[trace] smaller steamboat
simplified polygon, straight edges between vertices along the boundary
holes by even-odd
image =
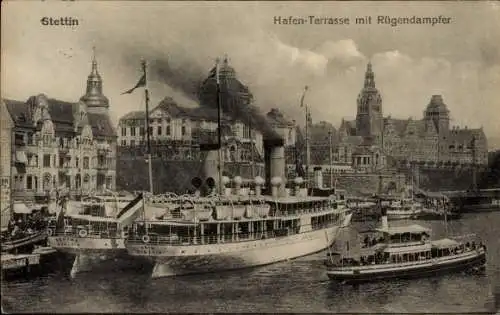
[[[430,230],[419,225],[413,225],[397,227],[388,227],[387,218],[383,212],[382,221],[382,227],[376,231],[382,234],[380,239],[373,241],[365,240],[365,244],[360,245],[355,255],[345,255],[338,253],[329,253],[326,263],[327,267],[327,274],[330,279],[347,283],[364,282],[397,278],[412,278],[436,275],[449,272],[455,272],[481,268],[486,264],[486,246],[474,239],[475,235],[469,235],[464,237],[448,238],[430,241]],[[471,240],[465,241],[468,237]]]

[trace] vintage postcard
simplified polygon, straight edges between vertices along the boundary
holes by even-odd
[[[1,32],[1,82],[0,121],[1,297],[2,313],[247,313],[496,313],[500,306],[500,229],[500,6],[498,2],[408,1],[292,1],[46,1],[2,1]]]

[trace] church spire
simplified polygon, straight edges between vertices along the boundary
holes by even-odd
[[[364,87],[367,88],[375,88],[375,84],[374,73],[372,69],[372,65],[370,60],[367,65],[367,69],[365,74],[365,78]]]
[[[96,51],[95,46],[91,49],[93,50],[91,71],[88,77],[87,81],[86,94],[80,98],[85,103],[91,112],[93,107],[96,112],[102,112],[107,110],[109,106],[109,102],[107,98],[103,95],[102,86],[102,79],[98,71],[98,65],[96,57]]]
[[[91,73],[89,77],[90,79],[90,76],[97,77],[100,79],[100,75],[99,75],[97,67],[96,52],[95,46],[93,46],[92,49],[93,53],[92,60],[92,68]]]

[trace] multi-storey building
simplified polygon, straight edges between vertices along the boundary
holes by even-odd
[[[153,156],[160,156],[164,159],[181,160],[197,160],[199,155],[199,144],[208,141],[212,142],[217,141],[216,134],[218,123],[218,111],[216,102],[215,69],[211,69],[209,76],[205,79],[200,88],[199,99],[200,106],[192,108],[178,105],[171,97],[166,97],[155,107],[149,112],[149,132]],[[234,70],[225,58],[219,69],[220,79],[223,86],[220,91],[221,105],[225,112],[221,117],[224,153],[224,161],[229,162],[239,162],[258,161],[262,159],[263,149],[263,135],[257,126],[251,126],[251,119],[242,113],[238,114],[230,113],[250,104],[252,97],[247,87],[238,80]],[[145,127],[145,109],[128,113],[120,118],[118,127],[119,131],[118,142],[124,153],[144,150],[147,138]]]
[[[450,115],[441,95],[433,95],[424,112],[423,118],[419,120],[409,119],[395,119],[390,116],[383,118],[382,109],[382,99],[380,93],[375,85],[375,78],[371,63],[369,63],[365,75],[364,85],[357,99],[357,113],[356,120],[352,121],[342,120],[338,133],[338,143],[337,152],[339,159],[345,162],[351,162],[355,168],[366,170],[375,170],[385,167],[387,160],[392,160],[397,163],[405,165],[416,163],[426,167],[441,167],[463,165],[487,165],[487,140],[482,128],[471,129],[454,127],[450,127]]]
[[[9,207],[11,202],[10,194],[11,190],[10,184],[11,180],[11,157],[12,135],[13,122],[8,112],[5,102],[1,100],[0,105],[0,204],[2,228],[6,227],[10,217]]]
[[[218,125],[217,121],[218,117],[217,109],[208,107],[198,107],[192,108],[179,106],[171,97],[166,97],[155,107],[150,111],[149,124],[149,132],[153,155],[161,155],[163,159],[184,160],[198,159],[200,141],[216,141],[215,133]],[[247,161],[253,153],[256,158],[262,154],[262,134],[255,130],[250,131],[248,126],[239,121],[233,121],[226,115],[222,115],[221,123],[227,128],[223,128],[225,153],[225,161]],[[118,126],[119,131],[118,142],[124,152],[125,148],[132,150],[144,148],[147,140],[145,129],[145,111],[133,111],[120,118]],[[253,142],[255,152],[251,152]]]
[[[90,75],[88,76],[86,94],[77,102],[68,102],[50,98],[43,94],[31,97],[26,101],[4,100],[9,116],[13,120],[12,137],[11,189],[13,198],[22,200],[53,196],[58,189],[63,189],[75,196],[106,189],[115,189],[116,170],[116,134],[108,114],[109,102],[102,92],[102,80],[97,68],[97,63],[94,56]]]

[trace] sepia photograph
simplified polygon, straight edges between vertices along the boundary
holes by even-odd
[[[385,314],[422,313],[500,313],[500,40],[500,3],[495,1],[217,1],[6,1],[1,3],[0,156],[1,262],[1,313],[310,313]]]

